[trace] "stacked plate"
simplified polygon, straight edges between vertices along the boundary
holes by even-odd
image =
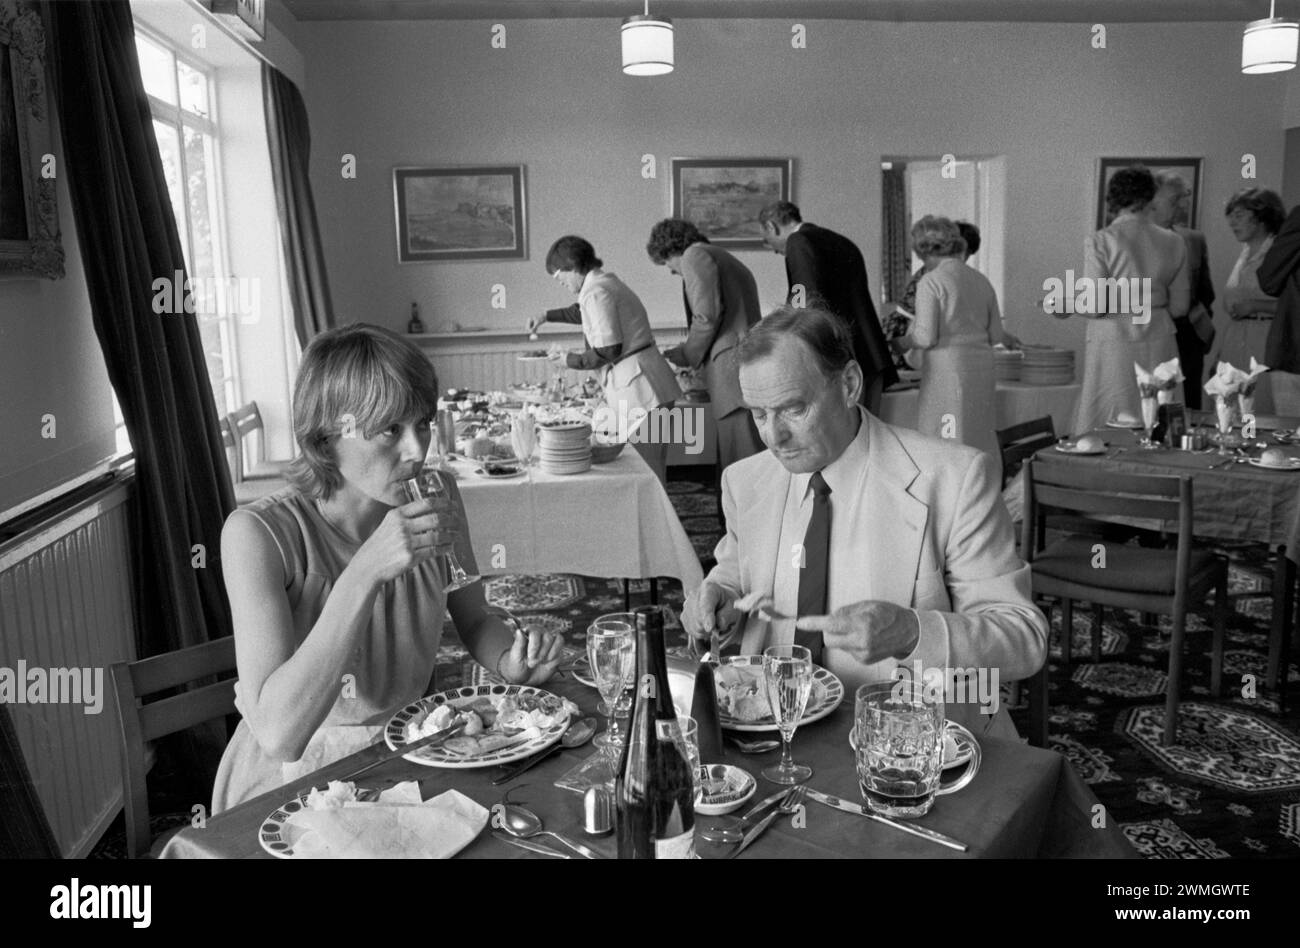
[[[565,421],[538,424],[538,455],[543,472],[560,475],[576,474],[590,469],[592,462],[591,438],[592,430],[590,424],[584,422]]]
[[[997,382],[1021,381],[1023,355],[1021,351],[994,348],[995,362],[995,377]]]
[[[1074,350],[1043,347],[1041,348],[1024,348],[1019,381],[1030,385],[1066,385],[1074,382]]]

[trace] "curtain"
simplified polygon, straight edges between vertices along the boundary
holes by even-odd
[[[315,335],[335,325],[323,252],[309,177],[310,129],[305,105],[297,87],[279,71],[264,63],[262,67],[264,106],[281,238],[296,331],[300,344],[305,348]]]
[[[60,118],[62,145],[61,172],[68,183],[95,328],[136,455],[136,493],[132,507],[139,656],[145,657],[231,634],[231,622],[221,574],[219,535],[234,502],[197,323],[194,315],[154,313],[154,279],[172,282],[186,267],[138,63],[131,12],[127,0],[84,3],[62,0],[47,5],[54,108]]]
[[[882,273],[887,301],[900,301],[910,277],[911,254],[904,165],[895,162],[891,168],[883,170],[882,199],[883,249]]]
[[[0,703],[0,859],[23,858],[58,858],[60,854],[56,841],[34,788],[6,707]]]

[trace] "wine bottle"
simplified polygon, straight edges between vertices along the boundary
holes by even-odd
[[[618,857],[623,858],[694,858],[694,786],[690,763],[677,743],[680,733],[668,683],[663,630],[663,615],[658,607],[637,608],[637,672],[634,705],[616,789]]]

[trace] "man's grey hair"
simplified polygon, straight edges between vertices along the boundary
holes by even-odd
[[[1181,191],[1185,192],[1189,189],[1186,181],[1181,174],[1171,171],[1159,171],[1154,174],[1155,183],[1158,189],[1176,186]]]

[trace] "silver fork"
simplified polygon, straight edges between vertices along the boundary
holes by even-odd
[[[747,832],[744,838],[736,848],[728,854],[727,858],[734,858],[742,852],[767,830],[776,819],[784,815],[792,815],[798,811],[807,792],[807,785],[799,785],[792,788],[778,807],[774,810],[752,829]]]

